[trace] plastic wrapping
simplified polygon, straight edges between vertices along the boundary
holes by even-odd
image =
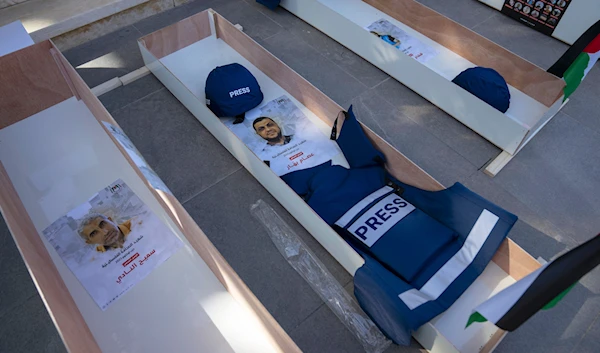
[[[357,339],[368,353],[382,353],[391,343],[364,312],[360,308],[357,302],[335,279],[322,263],[291,228],[279,216],[269,205],[261,200],[251,206],[251,214],[260,221],[266,229],[274,244],[292,267],[304,278],[334,313]]]

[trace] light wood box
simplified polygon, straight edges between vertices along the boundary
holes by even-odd
[[[205,80],[212,68],[236,62],[244,66],[257,78],[265,97],[263,103],[285,94],[326,134],[330,130],[334,120],[342,108],[324,94],[216,12],[207,10],[143,37],[138,42],[145,64],[153,73],[254,177],[300,222],[341,265],[352,275],[365,261],[297,195],[252,152],[207,108],[204,91]],[[512,241],[506,239],[484,273],[448,311],[425,325],[415,333],[415,337],[424,347],[432,352],[491,352],[506,333],[490,324],[472,325],[468,330],[456,329],[466,323],[471,310],[478,303],[539,267],[539,263]],[[386,155],[388,171],[401,181],[427,190],[442,190],[443,186],[402,154],[369,129],[362,125],[371,141]]]
[[[282,0],[281,6],[349,49],[423,97],[501,149],[503,151],[484,169],[488,175],[495,176],[557,113],[563,105],[563,93],[564,81],[465,27],[413,0]],[[489,67],[499,72],[507,82],[511,96],[511,103],[507,113],[502,113],[452,82],[453,78],[465,69],[476,66]],[[364,28],[379,19],[385,19],[428,46],[437,50],[439,54],[425,63],[414,60],[370,33]]]
[[[114,352],[296,352],[300,350],[236,274],[175,197],[152,187],[134,162],[102,123],[118,125],[69,63],[50,41],[44,41],[0,58],[0,191],[0,209],[39,293],[68,351],[73,353]],[[42,234],[43,230],[57,219],[119,178],[123,180],[174,234],[184,242],[183,247],[104,311],[99,308]]]

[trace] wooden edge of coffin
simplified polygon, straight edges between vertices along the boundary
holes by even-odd
[[[13,83],[0,86],[0,129],[18,122],[74,96],[82,100],[122,154],[167,214],[224,287],[241,306],[250,313],[257,324],[261,325],[273,347],[279,352],[300,352],[298,347],[239,277],[175,197],[153,188],[122,146],[106,128],[102,121],[118,127],[116,122],[70,64],[51,41],[47,40],[0,58],[4,81]],[[69,352],[101,352],[99,347],[47,251],[5,169],[0,162],[0,208],[32,278],[57,329]]]
[[[167,69],[162,64],[156,65],[162,58],[212,35],[222,40],[235,50],[330,126],[342,108],[310,83],[217,13],[210,9],[191,16],[174,24],[140,38],[139,44],[147,66],[169,88],[169,84],[164,81],[175,80],[180,87],[184,86],[169,71],[170,79],[162,76]],[[387,170],[394,176],[404,182],[426,190],[437,191],[444,189],[441,184],[363,124],[364,129],[375,146],[384,153],[387,159]],[[515,243],[507,238],[498,250],[492,261],[514,279],[519,280],[539,267],[539,263]],[[480,351],[487,353],[491,351],[505,335],[505,331],[499,330]],[[215,118],[216,123],[209,119],[212,127],[219,125],[217,133],[230,139],[238,139],[226,127]],[[187,99],[199,100],[187,89],[184,97],[176,97],[189,108]],[[220,138],[210,126],[205,125],[234,156],[239,157],[236,153],[232,152],[233,148]],[[271,190],[243,160],[239,160],[270,192]],[[274,195],[282,205],[296,217],[295,208],[287,206],[282,198]],[[344,263],[321,240],[317,239],[339,262]],[[262,174],[273,183],[273,177],[280,179],[265,166],[271,175]],[[326,225],[315,213],[312,220]],[[241,155],[246,157],[253,152],[247,149]],[[355,269],[344,266],[353,276]],[[280,180],[283,187],[294,193]],[[255,156],[253,158],[260,162],[255,165],[263,165]],[[289,202],[297,202],[302,199],[298,198]],[[311,231],[302,221],[298,219],[306,228]],[[334,232],[332,236],[338,236]],[[430,329],[436,329],[430,325]]]

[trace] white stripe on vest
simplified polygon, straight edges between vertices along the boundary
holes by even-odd
[[[366,197],[356,204],[341,217],[335,224],[345,229],[348,224],[353,218],[370,204],[380,197],[381,197],[388,193],[393,191],[393,188],[388,186],[384,186]]]
[[[386,186],[374,192],[362,200],[353,207],[336,222],[336,225],[345,228],[359,240],[369,247],[370,247],[395,225],[415,209],[413,205],[409,203],[393,192],[391,187]],[[352,222],[352,219],[365,209],[368,205],[386,194],[389,194],[364,212],[356,221]]]
[[[489,211],[484,209],[475,223],[460,250],[431,277],[420,290],[412,289],[399,294],[399,298],[412,310],[427,302],[437,299],[473,261],[494,228],[499,218],[494,214]]]

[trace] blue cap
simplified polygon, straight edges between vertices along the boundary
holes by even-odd
[[[498,110],[504,113],[508,110],[510,102],[510,93],[506,82],[502,76],[496,71],[490,68],[478,67],[473,67],[462,72],[451,81],[479,98]]]
[[[205,92],[207,101],[207,105],[212,112],[219,117],[237,117],[257,106],[263,101],[263,94],[255,77],[246,68],[239,64],[234,63],[227,65],[218,67],[212,70],[209,74],[206,81]]]

